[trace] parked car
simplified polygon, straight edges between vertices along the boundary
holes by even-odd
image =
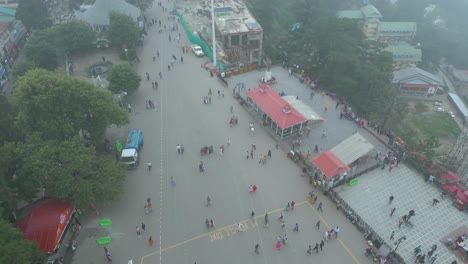
[[[453,112],[449,112],[449,115],[453,118],[455,118],[455,114]]]
[[[192,45],[191,47],[192,51],[196,56],[200,57],[204,56],[204,55],[203,51],[201,47],[197,45]]]
[[[442,112],[446,111],[442,108],[440,107],[436,109],[436,112]]]
[[[440,102],[434,102],[433,105],[436,106],[440,106],[443,104]]]

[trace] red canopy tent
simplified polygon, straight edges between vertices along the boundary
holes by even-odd
[[[314,157],[310,158],[310,161],[329,179],[331,179],[336,176],[344,173],[350,170],[350,168],[344,163],[334,154],[330,151],[326,151],[321,154]]]
[[[69,222],[75,208],[71,201],[67,200],[53,199],[41,200],[24,209],[23,215],[18,218],[17,226],[23,233],[23,239],[37,241],[39,245],[39,249],[51,254],[53,253],[61,239],[65,229]]]
[[[303,123],[307,121],[306,118],[290,105],[277,93],[266,83],[261,83],[258,88],[251,90],[246,92],[247,96],[262,110],[281,131],[277,131],[277,134],[284,135],[284,130]]]

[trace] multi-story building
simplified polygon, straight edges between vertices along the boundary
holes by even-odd
[[[26,30],[20,21],[15,18],[16,10],[0,7],[0,72],[0,87],[2,87],[7,80],[7,73],[8,69],[12,67],[13,61],[18,53],[18,46],[24,38],[26,34]]]
[[[428,72],[416,67],[411,67],[393,72],[392,84],[396,85],[399,90],[402,94],[421,95],[427,96],[434,95],[438,92],[443,89],[442,86],[443,84],[440,78]]]
[[[237,62],[241,63],[260,64],[262,59],[263,33],[263,29],[246,7],[241,1],[225,1],[222,6],[215,6],[214,10],[215,16],[215,22],[217,34],[217,39],[221,40],[223,46],[223,50],[227,61],[232,63]]]
[[[342,19],[354,19],[358,20],[363,32],[368,39],[375,40],[389,45],[385,50],[391,53],[393,58],[393,65],[395,70],[415,66],[420,62],[422,58],[420,49],[409,44],[411,43],[416,35],[417,29],[417,24],[413,22],[380,22],[381,14],[374,6],[369,4],[363,7],[359,10],[343,10],[337,12],[336,17]]]

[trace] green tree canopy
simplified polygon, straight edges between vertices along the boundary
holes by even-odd
[[[13,107],[8,100],[8,98],[2,94],[0,94],[0,114],[1,112],[0,119],[0,145],[8,141],[14,141],[20,138],[21,136],[19,132],[16,128],[15,123],[16,116],[17,114]]]
[[[37,135],[33,135],[23,144],[18,147],[18,154],[21,160],[21,166],[17,173],[17,183],[20,195],[24,193],[36,193],[39,188],[43,188],[49,196],[60,198],[71,198],[76,206],[85,208],[92,202],[103,200],[109,200],[117,197],[122,191],[123,186],[125,169],[120,164],[116,164],[114,159],[110,155],[104,156],[96,156],[96,149],[92,146],[87,146],[81,138],[77,137],[60,142],[53,140],[48,140],[44,141]]]
[[[104,89],[98,88],[87,82],[71,77],[59,72],[50,72],[39,68],[28,72],[17,81],[13,101],[18,110],[17,125],[27,135],[38,131],[44,139],[65,140],[75,137],[80,133],[88,137],[95,145],[104,142],[104,134],[107,127],[112,124],[119,125],[125,124],[128,120],[127,113],[115,103],[110,92]]]
[[[130,17],[121,13],[111,12],[110,15],[110,23],[108,32],[109,40],[114,44],[119,47],[124,47],[122,46],[130,47],[134,46],[140,38],[142,32],[135,21]]]
[[[3,243],[0,243],[0,263],[14,263],[23,264],[38,263],[42,263],[46,257],[45,253],[39,251],[36,243],[31,241],[23,240],[23,235],[20,230],[16,228],[11,224],[3,220],[0,220],[0,239]]]
[[[50,18],[48,9],[45,0],[18,0],[18,7],[16,13],[16,18],[22,21],[23,25],[29,30],[39,29],[43,29],[50,26],[52,24]]]
[[[17,78],[23,75],[30,70],[38,68],[39,67],[32,62],[28,60],[23,60],[25,61],[20,61],[16,62],[11,73]]]
[[[25,45],[24,50],[27,59],[28,59],[34,64],[41,68],[52,70],[57,67],[57,55],[56,46],[54,41],[55,37],[52,31],[48,29],[44,30],[36,31]]]
[[[113,65],[108,73],[109,89],[112,93],[118,93],[125,90],[129,95],[134,93],[139,87],[141,82],[141,77],[133,70],[129,64],[117,64]]]
[[[20,165],[16,150],[16,144],[12,143],[7,143],[0,146],[0,150],[2,154],[2,159],[0,159],[0,218],[13,221],[14,219],[14,215],[16,212],[18,195],[18,190],[16,186],[17,182],[13,179],[17,169],[16,167]]]
[[[96,35],[87,24],[81,21],[71,20],[70,22],[58,24],[52,27],[51,30],[55,40],[55,45],[57,48],[66,52],[72,52],[84,49],[92,46],[92,42],[96,40]]]
[[[154,1],[155,0],[128,0],[129,3],[139,8],[140,8],[140,10],[144,11],[151,7],[153,5]]]

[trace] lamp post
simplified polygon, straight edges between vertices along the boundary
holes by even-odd
[[[406,240],[406,236],[404,236],[400,238],[396,241],[398,242],[393,243],[396,245],[396,249],[395,247],[394,252],[396,252],[400,244],[403,240]]]
[[[129,59],[128,50],[126,47],[124,50],[126,54],[127,60],[131,65],[131,63]]]
[[[120,91],[118,95],[118,97],[120,101],[121,106],[124,107],[122,99],[122,95],[125,96],[127,96],[127,92],[123,91]]]

